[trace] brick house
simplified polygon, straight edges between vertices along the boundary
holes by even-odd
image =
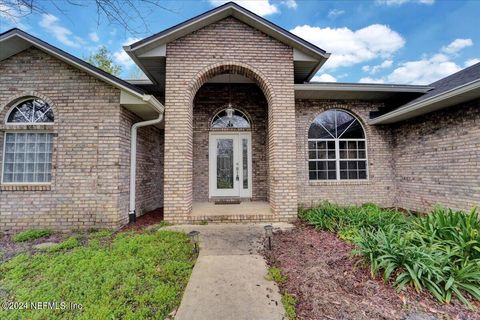
[[[358,84],[354,83],[315,83],[309,81],[326,61],[330,54],[236,4],[229,3],[124,48],[149,80],[125,81],[108,74],[71,55],[20,30],[13,29],[0,35],[0,165],[2,176],[0,187],[0,230],[10,232],[33,227],[44,227],[59,230],[119,227],[147,211],[163,206],[165,220],[177,223],[201,221],[290,221],[296,218],[298,208],[327,200],[343,204],[373,202],[384,206],[426,211],[436,204],[468,210],[480,203],[480,63],[429,85]]]

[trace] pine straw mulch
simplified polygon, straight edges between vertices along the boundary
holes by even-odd
[[[475,303],[477,310],[472,312],[459,302],[455,301],[448,305],[440,304],[425,292],[419,294],[412,290],[397,293],[391,284],[384,284],[381,279],[372,279],[368,267],[358,262],[358,258],[352,257],[350,253],[353,247],[336,237],[333,233],[316,230],[299,222],[295,228],[289,231],[280,231],[275,233],[273,243],[274,247],[272,251],[262,251],[269,265],[281,268],[283,274],[289,278],[285,284],[280,284],[281,291],[293,294],[297,299],[296,311],[298,319],[312,320],[323,319],[353,319],[357,320],[372,319],[480,319],[480,303]]]

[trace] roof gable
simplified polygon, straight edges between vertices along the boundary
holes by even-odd
[[[132,44],[128,46],[124,46],[124,49],[150,79],[159,85],[163,85],[164,70],[159,67],[164,63],[166,52],[166,45],[171,42],[194,32],[200,29],[229,17],[232,17],[249,26],[262,32],[284,44],[293,48],[294,54],[295,81],[300,82],[309,81],[323,64],[324,64],[330,55],[324,50],[244,8],[232,2],[225,4],[144,39]],[[157,58],[157,62],[152,60]],[[160,69],[155,70],[155,67]]]
[[[121,98],[120,103],[133,111],[143,117],[150,117],[153,109],[155,115],[159,112],[163,112],[164,108],[162,104],[154,97],[146,93],[140,88],[102,70],[54,46],[19,29],[15,28],[0,34],[0,43],[2,50],[0,50],[0,62],[33,46],[34,47],[76,68],[121,90],[122,97],[128,97],[127,100]],[[148,106],[148,111],[145,106]]]

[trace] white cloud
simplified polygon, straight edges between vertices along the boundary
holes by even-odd
[[[382,84],[386,82],[382,79],[376,79],[368,77],[364,77],[359,80],[360,83],[371,83]]]
[[[277,6],[270,3],[270,0],[258,0],[254,1],[250,0],[237,0],[236,3],[241,6],[261,16],[265,16],[273,14],[280,12]],[[216,6],[223,5],[231,0],[208,0],[212,5]]]
[[[298,26],[290,31],[295,34],[329,52],[333,52],[331,56],[324,65],[323,70],[349,66],[378,58],[382,58],[386,59],[405,45],[405,41],[401,35],[387,26],[378,24],[374,24],[352,32],[349,28],[323,28],[306,25]]]
[[[370,74],[374,74],[383,69],[390,68],[392,65],[393,64],[393,60],[386,60],[381,63],[381,64],[373,66],[371,66],[367,65],[362,67],[362,70],[365,72],[369,72]]]
[[[73,47],[80,47],[80,45],[86,43],[80,37],[73,35],[72,31],[64,27],[59,24],[59,18],[51,14],[42,14],[42,17],[39,23],[39,25],[52,35],[59,41],[65,45]]]
[[[91,41],[96,42],[100,41],[99,40],[99,37],[97,33],[95,32],[91,32],[90,34],[89,32],[89,37]]]
[[[128,69],[136,64],[134,62],[122,47],[119,50],[113,53],[113,56],[116,62],[126,69]],[[129,45],[136,42],[140,40],[139,38],[134,38],[130,37],[121,45]]]
[[[328,12],[328,17],[333,18],[335,18],[339,16],[344,14],[346,12],[343,10],[337,9],[333,9]]]
[[[285,0],[281,2],[282,4],[287,6],[287,7],[292,9],[296,9],[298,5],[297,4],[296,0]]]
[[[429,5],[433,5],[435,1],[436,0],[376,0],[377,5],[378,4],[390,6],[399,6],[408,3],[412,3]]]
[[[448,54],[453,54],[458,52],[465,48],[473,45],[473,41],[470,39],[454,39],[456,40],[452,41],[449,45],[442,47],[441,51]]]
[[[475,64],[480,63],[480,59],[478,58],[473,58],[471,59],[467,59],[469,60],[465,61],[464,66],[467,67],[471,66]]]
[[[382,82],[408,84],[429,84],[447,76],[462,69],[447,56],[441,53],[437,53],[429,57],[425,55],[421,60],[409,61],[402,63],[388,75],[379,79],[365,78],[360,79],[360,82],[375,82],[379,83]]]
[[[329,74],[325,73],[324,73],[320,75],[315,75],[312,79],[311,81],[324,82],[337,82],[337,79],[333,76]]]

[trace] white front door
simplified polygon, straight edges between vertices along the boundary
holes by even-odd
[[[211,132],[209,139],[209,197],[239,197],[246,198],[251,197],[252,175],[251,162],[252,164],[251,147],[251,132],[222,133]]]

